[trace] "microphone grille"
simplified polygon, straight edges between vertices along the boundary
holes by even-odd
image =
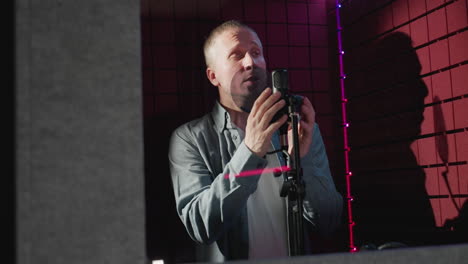
[[[273,88],[276,89],[283,90],[287,90],[288,88],[288,74],[286,69],[277,69],[279,70],[274,70],[272,73]]]

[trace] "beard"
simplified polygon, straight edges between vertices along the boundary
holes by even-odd
[[[253,70],[244,72],[239,72],[235,74],[231,82],[231,95],[234,102],[239,108],[245,112],[250,113],[254,103],[259,96],[264,90],[267,86],[267,72],[265,69],[255,68]]]

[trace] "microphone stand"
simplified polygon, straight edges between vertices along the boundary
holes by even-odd
[[[284,180],[284,182],[280,191],[280,196],[288,198],[286,203],[287,211],[288,242],[289,256],[295,256],[304,255],[305,251],[304,246],[303,217],[303,201],[305,193],[305,185],[302,179],[302,168],[300,162],[299,135],[298,134],[299,114],[296,108],[299,107],[293,95],[287,98],[289,102],[288,111],[288,121],[280,129],[280,138],[283,157],[286,161],[286,163],[290,170],[282,172]],[[288,150],[287,134],[288,128],[288,123],[292,125],[293,145],[293,151],[292,156],[289,155]]]

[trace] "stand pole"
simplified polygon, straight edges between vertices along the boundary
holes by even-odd
[[[300,163],[300,155],[298,131],[299,116],[295,109],[294,101],[289,105],[289,117],[293,131],[293,149],[294,149],[292,157],[289,156],[287,152],[288,147],[283,147],[283,154],[290,170],[286,172],[283,172],[285,181],[283,184],[280,194],[281,197],[288,197],[286,205],[287,205],[288,240],[289,256],[295,256],[304,255],[304,243],[303,220],[303,200],[305,192],[304,184],[302,178],[302,169]],[[287,133],[287,126],[286,128],[286,135]]]
[[[278,112],[280,116],[284,114],[288,114],[288,122],[282,125],[279,130],[280,134],[281,150],[286,163],[290,170],[282,172],[284,180],[280,193],[281,197],[288,197],[286,204],[287,208],[287,225],[289,256],[295,256],[304,255],[305,251],[304,246],[303,217],[303,200],[305,193],[305,189],[302,177],[302,170],[300,162],[299,133],[298,135],[299,114],[298,111],[302,105],[302,97],[290,94],[289,89],[288,73],[286,69],[279,69],[272,72],[272,82],[273,92],[277,91],[281,92],[283,98],[286,102],[286,106]],[[291,157],[288,152],[288,125],[292,126],[293,146],[293,152]]]

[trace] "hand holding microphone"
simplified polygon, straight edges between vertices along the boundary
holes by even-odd
[[[315,121],[315,111],[311,103],[307,97],[291,94],[289,91],[288,73],[286,69],[280,69],[272,71],[272,78],[273,92],[277,91],[281,93],[282,97],[286,102],[285,106],[280,110],[275,118],[284,114],[288,115],[296,113],[299,114],[298,134],[299,138],[299,142],[300,158],[304,157],[307,153],[312,143],[313,128]],[[280,134],[282,147],[287,146],[290,156],[293,152],[293,138],[291,125],[287,128],[283,127],[280,128]],[[286,138],[286,133],[287,135],[287,141]]]
[[[287,116],[283,115],[273,122],[272,121],[273,117],[279,110],[285,106],[286,102],[281,99],[281,93],[272,93],[271,88],[266,88],[260,95],[254,103],[252,110],[251,110],[247,120],[246,133],[244,141],[247,147],[254,153],[260,157],[264,157],[269,149],[271,142],[271,138],[274,132],[280,128],[287,120]]]
[[[292,129],[287,127],[288,114],[292,111],[296,111],[300,113],[299,133],[299,140],[300,156],[304,157],[307,153],[312,142],[313,127],[315,122],[315,112],[308,98],[297,95],[290,94],[288,85],[287,70],[276,70],[272,72],[272,83],[273,89],[266,88],[255,101],[251,111],[247,120],[245,142],[246,146],[257,155],[261,157],[265,156],[269,148],[272,136],[275,131],[281,128],[284,134],[282,137],[286,138],[285,132],[287,130],[288,142],[292,142]],[[291,154],[293,150],[293,144],[288,144],[288,152]],[[282,144],[287,143],[282,140]]]

